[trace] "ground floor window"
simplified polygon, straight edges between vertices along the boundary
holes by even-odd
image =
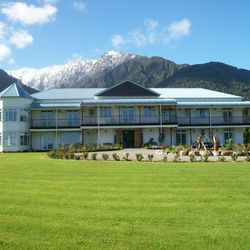
[[[77,144],[81,143],[80,133],[78,132],[65,132],[61,134],[61,139],[60,144],[62,145],[66,145]]]
[[[226,144],[227,143],[229,139],[233,139],[233,131],[231,130],[224,130],[224,144]]]
[[[29,145],[29,134],[26,132],[22,133],[20,133],[20,144],[21,146],[25,146]]]
[[[187,144],[186,137],[186,130],[179,130],[177,131],[177,135],[176,139],[177,145],[183,145]]]
[[[45,150],[49,150],[53,149],[53,140],[54,142],[53,134],[47,133],[49,134],[42,134],[41,137],[41,148]]]
[[[7,132],[5,133],[4,134],[4,141],[3,143],[5,147],[17,146],[17,132]]]

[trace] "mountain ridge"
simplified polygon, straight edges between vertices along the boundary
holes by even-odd
[[[89,59],[83,58],[71,61],[65,64],[46,67],[40,69],[30,68],[22,68],[8,73],[19,79],[24,83],[33,88],[40,90],[52,88],[99,87],[110,87],[118,83],[126,80],[130,80],[147,87],[197,87],[206,88],[242,96],[247,99],[250,99],[250,70],[242,69],[218,62],[210,62],[202,64],[196,64],[192,65],[186,64],[179,64],[164,58],[157,56],[150,57],[124,53],[115,51],[110,51],[105,53],[98,59]]]

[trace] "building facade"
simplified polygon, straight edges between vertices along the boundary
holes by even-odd
[[[158,145],[163,144],[167,146],[172,145],[186,144],[195,145],[198,136],[202,136],[203,140],[209,142],[212,136],[216,136],[221,144],[225,144],[228,139],[232,137],[233,143],[243,144],[243,133],[245,128],[250,127],[250,101],[242,101],[242,97],[199,88],[146,88],[130,81],[126,81],[109,88],[53,89],[30,95],[24,91],[19,83],[15,83],[0,93],[0,151],[52,150],[67,144],[90,145],[113,145],[117,143],[121,144],[125,147],[139,147],[149,142],[153,142]]]

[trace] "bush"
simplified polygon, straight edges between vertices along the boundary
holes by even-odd
[[[163,162],[167,162],[168,161],[168,157],[165,155],[162,160]]]
[[[246,162],[250,162],[250,155],[247,155],[245,159]]]
[[[75,160],[80,160],[81,158],[81,156],[79,154],[75,154],[74,157]]]
[[[57,152],[55,151],[57,150],[53,150],[48,152],[47,153],[48,157],[54,159]]]
[[[194,154],[190,154],[189,157],[190,162],[196,162],[196,158]]]
[[[137,161],[142,161],[142,159],[145,158],[141,155],[143,154],[136,154],[136,157]]]
[[[109,154],[103,153],[102,156],[103,160],[108,160],[109,158]]]
[[[217,159],[218,162],[223,162],[227,159],[223,156],[219,157]]]
[[[87,152],[83,152],[83,159],[85,160],[89,159],[88,158],[89,153]]]
[[[205,154],[201,156],[201,160],[204,162],[208,162],[209,155],[207,154],[209,153],[205,153]]]
[[[91,156],[92,161],[93,160],[97,160],[97,153],[92,153]]]
[[[180,152],[178,151],[177,150],[173,159],[173,162],[177,162],[181,159],[179,158],[180,156]]]
[[[128,154],[127,152],[123,158],[125,161],[130,161],[129,156],[129,152]]]
[[[152,154],[148,154],[148,159],[151,163],[154,157],[154,155]]]
[[[120,161],[120,158],[118,154],[117,153],[113,153],[112,156],[115,161]]]
[[[235,161],[237,160],[238,156],[236,153],[233,153],[231,156],[232,160]]]

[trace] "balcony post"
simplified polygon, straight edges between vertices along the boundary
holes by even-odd
[[[211,118],[211,107],[209,104],[209,138],[211,138],[211,127],[212,123]]]
[[[58,123],[57,119],[58,121],[57,116],[57,107],[56,110],[56,149],[58,149],[58,130],[57,132],[58,128],[58,124],[57,121]]]
[[[159,108],[159,114],[160,118],[159,116],[160,120],[160,129],[161,135],[163,131],[162,124],[162,107],[160,103]]]
[[[99,126],[100,128],[100,123],[99,114],[100,108],[98,104],[97,109],[97,127],[98,125],[97,134],[97,147],[100,143],[100,129]]]

